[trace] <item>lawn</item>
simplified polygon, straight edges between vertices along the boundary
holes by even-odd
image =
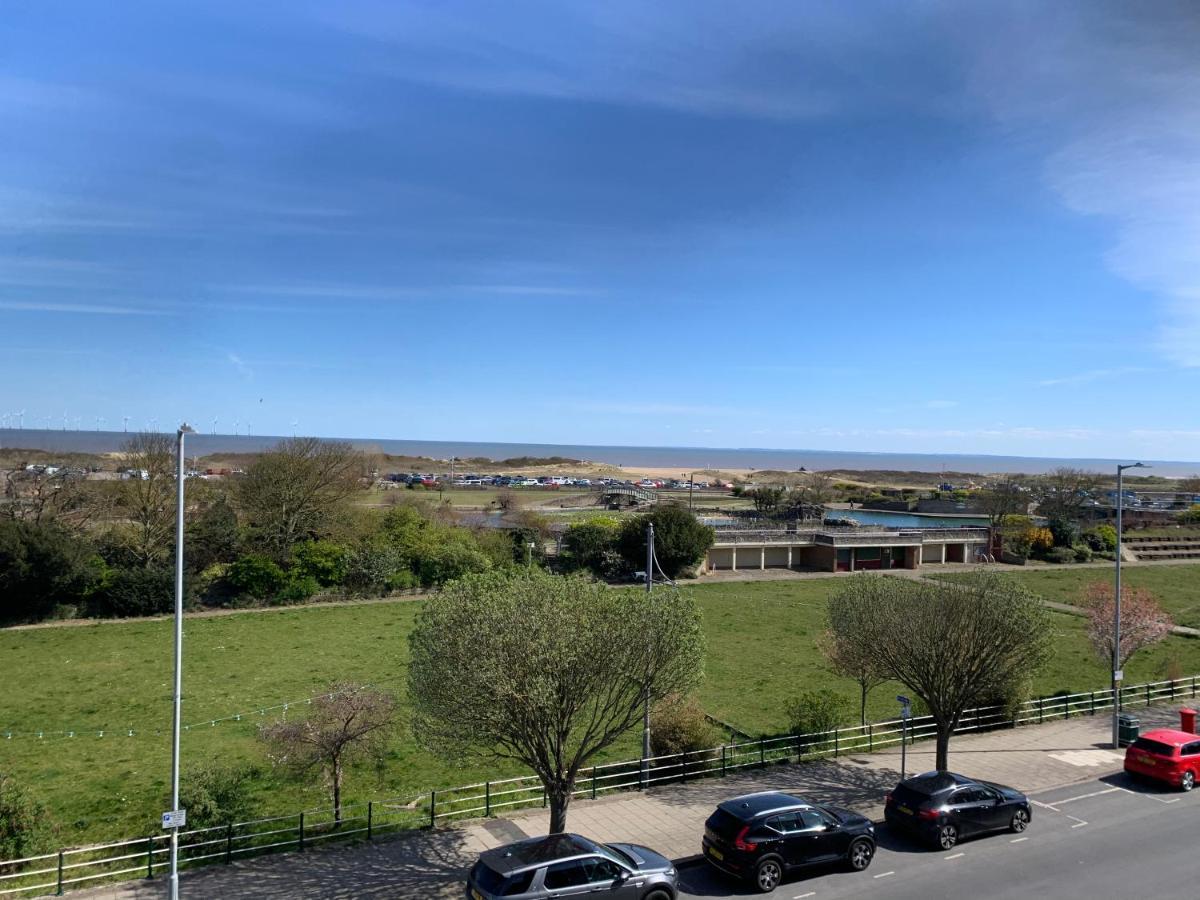
[[[1200,565],[1127,565],[1122,568],[1123,584],[1150,590],[1179,625],[1200,628]],[[1077,605],[1081,603],[1086,585],[1099,581],[1112,585],[1113,571],[1108,568],[1075,569],[1069,567],[1015,572],[1006,575],[1047,599]],[[953,580],[955,575],[939,576]]]
[[[149,832],[166,803],[169,768],[171,622],[161,621],[0,631],[0,659],[12,685],[0,701],[0,769],[19,777],[53,811],[64,845]],[[184,761],[251,761],[264,767],[257,791],[264,812],[283,813],[324,803],[320,784],[306,785],[272,773],[255,736],[261,707],[310,696],[334,679],[365,681],[397,693],[403,702],[408,635],[420,603],[414,601],[239,614],[187,620],[184,723],[197,723],[241,712],[244,720],[189,729],[181,740]],[[827,598],[839,582],[831,580],[690,585],[700,604],[709,645],[705,682],[699,694],[706,711],[752,734],[786,730],[786,701],[803,689],[830,687],[856,702],[856,685],[829,675],[816,648]],[[421,752],[401,727],[382,772],[363,765],[350,771],[345,798],[405,796],[514,772],[497,766],[460,768]],[[1060,650],[1035,683],[1037,694],[1104,686],[1106,667],[1092,657],[1080,617],[1054,615]],[[1175,658],[1187,674],[1200,673],[1200,642],[1173,636],[1126,667],[1130,683],[1161,678],[1167,661]],[[875,690],[870,704],[873,717],[892,717],[896,688],[886,685]],[[6,731],[76,730],[77,737],[2,737]],[[639,735],[631,732],[607,758],[635,758]]]

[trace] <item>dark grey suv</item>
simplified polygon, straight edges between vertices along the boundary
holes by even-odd
[[[675,900],[677,889],[677,873],[670,860],[643,846],[622,843],[602,844],[576,834],[560,834],[517,842],[484,852],[470,872],[466,892],[468,900],[522,899],[572,897],[600,893],[609,900]]]

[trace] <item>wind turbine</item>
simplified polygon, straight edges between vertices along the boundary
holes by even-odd
[[[23,409],[16,414],[19,418],[19,429],[23,430],[23,419],[26,411],[27,410]]]
[[[122,417],[123,423],[123,431],[127,433],[128,429],[128,422],[131,417],[129,415],[125,415]]]
[[[0,415],[0,428],[5,428],[6,430],[8,426],[9,414],[5,413]]]
[[[296,431],[298,424],[298,420],[293,419],[291,423],[293,432],[293,438],[297,437],[296,436]]]
[[[214,416],[212,420],[212,434],[215,435],[217,434],[217,429],[218,417]]]
[[[247,431],[246,436],[249,438],[251,434],[251,423],[248,419],[247,423]]]
[[[63,415],[63,431],[66,432],[68,425],[68,416],[67,411],[64,410]]]
[[[96,419],[97,426],[96,430],[99,432],[106,421],[105,417],[98,416]]]

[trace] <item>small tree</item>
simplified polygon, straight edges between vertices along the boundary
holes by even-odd
[[[1007,516],[1026,513],[1029,502],[1028,495],[1023,491],[1019,482],[1011,475],[1005,475],[979,493],[978,497],[981,508],[988,515],[990,527],[997,528],[1001,526]]]
[[[327,694],[313,700],[311,713],[306,720],[289,722],[284,721],[265,726],[260,731],[260,738],[269,745],[271,760],[300,774],[321,768],[331,792],[335,822],[340,824],[342,817],[341,795],[345,765],[354,760],[366,757],[381,758],[387,733],[396,712],[396,703],[391,695],[355,683],[337,683],[330,686]]]
[[[605,560],[605,553],[611,551],[615,548],[620,526],[617,520],[609,518],[601,518],[571,525],[563,535],[563,545],[567,564],[572,568],[590,570],[597,574],[601,574]]]
[[[710,749],[719,739],[695,696],[668,696],[653,707],[651,714],[651,751],[654,756],[668,756]]]
[[[420,746],[456,763],[474,757],[514,760],[529,767],[542,779],[550,809],[550,833],[565,831],[569,803],[581,766],[641,722],[644,706],[692,689],[701,678],[704,648],[698,609],[691,596],[667,589],[649,594],[631,590],[613,590],[579,575],[557,577],[535,569],[496,572],[465,577],[425,601],[410,637],[409,694],[413,707],[413,730]]]
[[[822,647],[831,671],[838,675],[855,681],[860,690],[860,725],[867,725],[866,708],[869,692],[889,679],[881,672],[876,654],[858,643],[841,638],[832,631],[827,631]]]
[[[786,493],[786,487],[775,485],[754,488],[746,492],[746,496],[750,497],[757,512],[768,514],[773,513],[778,510]]]
[[[1051,635],[1048,613],[1039,600],[1016,583],[990,573],[976,573],[957,583],[912,582],[887,576],[860,575],[846,581],[828,603],[829,630],[837,640],[855,645],[863,655],[873,654],[879,671],[909,687],[925,703],[936,726],[936,767],[946,772],[950,739],[966,709],[1001,698],[1011,699],[1028,690],[1032,676],[1049,659]]]
[[[1180,492],[1194,494],[1200,494],[1200,474],[1196,474],[1183,479],[1178,483],[1177,490]]]
[[[52,832],[51,822],[45,808],[9,775],[0,772],[0,859],[16,859],[35,855],[48,851]]]
[[[1118,667],[1122,667],[1137,651],[1160,641],[1170,633],[1174,623],[1149,590],[1123,585],[1121,593],[1121,628]],[[1088,632],[1093,648],[1100,659],[1110,664],[1113,660],[1114,630],[1114,586],[1104,582],[1093,582],[1086,587],[1084,597],[1089,619]]]
[[[683,570],[699,562],[712,544],[715,534],[712,528],[701,523],[686,509],[676,506],[660,506],[652,511],[626,520],[621,529],[617,544],[619,552],[634,569],[643,569],[646,563],[646,526],[653,522],[655,529],[655,551],[659,566],[667,577],[674,578]]]

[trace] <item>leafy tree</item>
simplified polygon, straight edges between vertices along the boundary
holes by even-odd
[[[786,488],[779,485],[757,487],[746,491],[745,495],[751,498],[757,512],[767,514],[777,512],[786,494]]]
[[[386,737],[395,717],[396,703],[391,695],[355,683],[337,683],[329,686],[327,694],[313,700],[309,717],[303,721],[279,722],[265,726],[260,731],[260,738],[270,747],[269,754],[274,762],[302,775],[317,769],[323,772],[331,793],[335,823],[340,824],[342,817],[341,793],[346,765],[360,758],[381,759],[386,745]]]
[[[1200,473],[1178,481],[1177,490],[1183,493],[1200,494]]]
[[[1098,552],[1113,552],[1116,548],[1116,531],[1114,526],[1106,524],[1100,524],[1081,535],[1092,550]]]
[[[345,586],[349,592],[367,595],[384,594],[389,588],[389,580],[398,572],[403,570],[408,574],[400,553],[385,540],[380,538],[364,540],[349,552],[346,565]]]
[[[629,518],[622,525],[618,538],[617,549],[634,570],[644,568],[646,561],[646,525],[653,523],[655,531],[655,551],[659,566],[668,578],[674,578],[682,571],[698,563],[712,544],[715,534],[712,528],[702,524],[688,511],[682,507],[666,505],[658,507],[647,513]]]
[[[1178,519],[1181,524],[1189,525],[1194,524],[1200,524],[1200,504],[1196,504],[1179,514]]]
[[[990,573],[976,573],[957,583],[914,582],[885,576],[859,575],[847,580],[829,602],[829,629],[838,641],[856,645],[862,654],[874,654],[879,671],[909,687],[925,704],[936,725],[936,767],[946,772],[949,741],[965,710],[998,697],[1013,698],[1028,690],[1032,676],[1050,657],[1051,631],[1048,613],[1038,599],[1018,585]]]
[[[294,438],[282,441],[271,450],[259,455],[237,482],[237,494],[252,542],[278,561],[286,561],[293,547],[301,541],[324,538],[332,530],[348,499],[368,485],[364,475],[364,456],[347,443],[326,441],[314,438]]]
[[[0,859],[17,859],[41,854],[49,851],[53,830],[49,816],[44,806],[10,775],[0,773]]]
[[[72,534],[57,524],[44,524],[0,519],[0,621],[8,623],[38,621],[52,614],[57,605],[78,605],[84,603],[103,575],[103,565],[85,538]]]
[[[644,704],[689,691],[701,678],[704,648],[699,615],[694,598],[674,591],[644,592],[611,589],[581,576],[554,577],[534,568],[463,577],[425,602],[410,637],[409,694],[413,707],[413,729],[420,746],[448,760],[460,761],[473,756],[519,761],[533,770],[543,782],[551,812],[550,833],[564,832],[570,798],[580,767],[641,722]]]
[[[1163,640],[1171,631],[1174,622],[1149,590],[1123,585],[1121,593],[1121,627],[1118,666],[1122,667],[1139,650]],[[1094,582],[1085,587],[1084,604],[1088,612],[1088,635],[1096,654],[1102,661],[1111,664],[1114,656],[1114,586],[1104,582]]]
[[[860,691],[860,724],[867,725],[866,712],[867,700],[871,690],[887,681],[887,677],[880,669],[875,653],[864,648],[860,643],[845,640],[830,630],[826,634],[822,647],[831,671],[838,675],[855,681]]]
[[[574,524],[567,528],[563,536],[563,544],[565,560],[571,569],[586,569],[600,575],[605,561],[605,553],[615,550],[620,529],[620,524],[615,518],[599,518]]]
[[[214,762],[208,762],[185,771],[181,778],[180,805],[187,810],[189,828],[202,828],[226,825],[253,818],[258,812],[252,794],[254,784],[261,774],[257,767],[245,765],[223,766]]]

